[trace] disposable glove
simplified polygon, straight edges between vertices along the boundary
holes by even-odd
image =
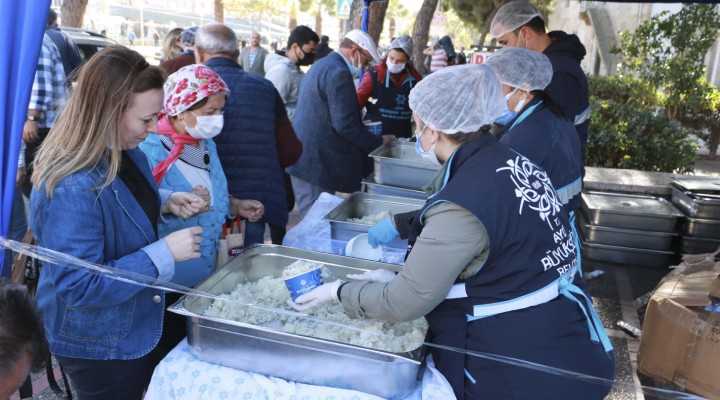
[[[368,242],[373,248],[377,248],[379,244],[380,246],[388,243],[400,235],[399,234],[393,223],[392,216],[379,222],[371,227],[368,232]]]
[[[391,271],[383,269],[376,269],[378,270],[367,271],[363,273],[359,274],[348,274],[347,278],[355,280],[369,281],[386,283],[391,281],[395,278],[396,274]]]
[[[305,311],[314,307],[337,300],[338,300],[337,293],[339,286],[344,282],[337,280],[330,283],[324,284],[316,288],[311,291],[300,296],[293,303],[292,300],[288,300],[288,304],[296,310],[301,311]]]

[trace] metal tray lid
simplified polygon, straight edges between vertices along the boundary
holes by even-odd
[[[679,211],[668,201],[659,197],[632,195],[598,192],[584,192],[582,196],[583,201],[589,209],[616,212],[616,213],[637,214],[665,216],[663,217],[672,216],[680,217],[684,215]]]
[[[689,191],[695,193],[713,194],[720,195],[720,179],[714,178],[679,178],[671,181],[672,185],[683,191]]]
[[[436,165],[417,154],[413,142],[393,140],[386,143],[374,150],[369,155],[369,157],[393,160],[399,160],[403,162],[421,164],[425,167],[431,167],[436,170],[440,167]]]

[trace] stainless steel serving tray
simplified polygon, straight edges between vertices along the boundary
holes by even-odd
[[[685,217],[680,223],[682,235],[686,236],[709,239],[713,239],[720,240],[720,220],[704,219],[693,218]]]
[[[682,191],[676,187],[672,187],[672,202],[687,215],[694,218],[715,219],[720,221],[720,196],[716,196],[705,194],[698,194]]]
[[[673,238],[677,236],[675,233],[657,232],[644,231],[600,226],[593,225],[588,223],[582,212],[577,213],[577,221],[579,226],[586,241],[590,243],[637,248],[651,250],[666,251],[670,249]]]
[[[695,254],[712,253],[718,250],[720,246],[720,240],[709,239],[701,238],[687,237],[683,237],[681,241],[680,248],[680,252],[683,254]]]
[[[429,193],[420,189],[407,188],[377,183],[377,182],[373,173],[362,181],[363,191],[370,194],[384,195],[408,198],[424,200],[428,197]]]
[[[391,141],[386,143],[369,154],[374,160],[374,167],[375,181],[380,184],[404,187],[414,189],[421,189],[431,181],[440,167],[427,161],[417,154],[414,147],[414,143],[402,141]]]
[[[664,268],[668,266],[670,262],[670,257],[676,253],[669,251],[662,251],[641,249],[592,243],[585,241],[582,245],[582,256],[590,260],[648,267]]]
[[[168,310],[188,317],[188,342],[192,353],[201,360],[226,366],[310,384],[357,390],[386,398],[402,397],[414,389],[424,353],[422,348],[400,354],[395,354],[311,337],[285,333],[263,327],[202,315],[214,300],[193,296],[184,296]],[[268,275],[280,276],[285,267],[300,259],[323,263],[337,276],[382,268],[397,271],[399,267],[388,264],[274,245],[256,245],[248,248],[198,286],[198,290],[215,295],[230,293],[240,283],[256,281]]]
[[[582,210],[589,223],[593,225],[658,232],[674,232],[677,220],[684,215],[667,200],[657,197],[598,192],[587,192],[582,194]]]
[[[689,177],[685,178],[679,178],[671,181],[671,185],[685,192],[715,194],[720,194],[720,179],[707,177]]]
[[[362,233],[367,233],[372,225],[357,223],[348,221],[349,218],[361,218],[365,216],[377,214],[388,210],[391,214],[408,212],[421,209],[425,204],[425,200],[414,199],[357,192],[351,195],[324,217],[331,224],[331,238],[337,240],[348,240]],[[397,238],[388,244],[388,246],[398,248],[407,248],[407,241]]]

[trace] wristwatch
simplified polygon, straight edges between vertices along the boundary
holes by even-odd
[[[40,116],[31,115],[27,115],[27,120],[30,121],[38,122],[40,120]]]

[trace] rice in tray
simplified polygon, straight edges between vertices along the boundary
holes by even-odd
[[[368,225],[373,225],[389,217],[390,215],[389,211],[384,211],[379,213],[371,215],[367,215],[360,218],[348,218],[347,221],[350,222],[363,224]]]
[[[337,302],[317,307],[307,311],[308,316],[356,328],[352,329],[346,327],[318,322],[307,319],[246,306],[240,304],[215,300],[205,312],[205,315],[268,328],[288,333],[335,341],[393,353],[403,353],[417,349],[423,344],[428,323],[423,318],[410,322],[396,323],[374,320],[358,320],[349,318],[344,312],[343,307]],[[262,306],[290,310],[286,302],[290,297],[284,282],[284,277],[291,276],[317,268],[323,268],[323,277],[326,282],[330,276],[323,264],[300,260],[287,267],[281,277],[267,276],[256,282],[241,283],[230,293],[221,297]]]

